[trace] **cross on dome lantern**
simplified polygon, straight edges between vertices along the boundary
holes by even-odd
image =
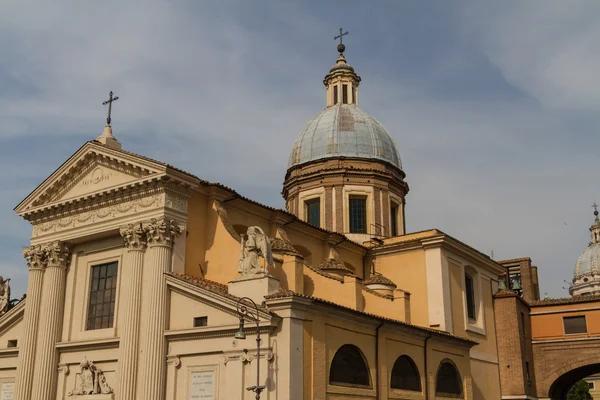
[[[334,39],[335,40],[339,39],[340,42],[337,47],[338,51],[338,52],[343,53],[345,50],[345,44],[344,46],[342,39],[344,38],[342,37],[349,34],[349,32],[348,31],[344,32],[343,29],[344,28],[339,28],[339,35],[335,36]]]

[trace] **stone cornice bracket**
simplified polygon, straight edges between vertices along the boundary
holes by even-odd
[[[71,254],[69,246],[65,243],[60,241],[55,241],[44,247],[44,252],[46,253],[47,261],[47,265],[49,266],[68,267],[70,260],[70,254]]]
[[[143,227],[142,223],[135,224],[129,224],[127,228],[120,229],[120,233],[124,241],[124,246],[129,250],[135,250],[144,251],[147,246],[147,229]]]
[[[167,358],[167,364],[173,365],[175,368],[179,368],[181,365],[181,361],[179,356],[177,355],[168,355]]]
[[[23,256],[26,260],[29,269],[43,269],[47,265],[46,262],[47,260],[46,253],[43,248],[39,245],[34,245],[23,250]]]
[[[150,223],[146,227],[146,232],[148,245],[153,246],[159,246],[172,247],[174,243],[175,238],[183,232],[183,227],[178,225],[172,220],[167,220],[163,218],[158,219],[152,219]]]

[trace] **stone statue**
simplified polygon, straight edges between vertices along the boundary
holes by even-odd
[[[253,226],[247,229],[247,239],[245,240],[244,235],[242,235],[239,265],[238,272],[243,276],[250,276],[258,274],[264,274],[267,267],[273,264],[273,260],[269,241],[261,227]],[[260,266],[259,259],[261,255],[265,260],[265,270]]]
[[[1,315],[8,311],[10,304],[10,288],[9,283],[10,279],[9,278],[5,280],[1,275],[0,278],[0,315]]]
[[[80,364],[81,373],[79,374],[80,378],[80,384],[75,390],[69,393],[69,396],[78,395],[107,394],[113,393],[113,389],[107,384],[105,377],[102,371],[95,366],[92,362],[85,358]]]

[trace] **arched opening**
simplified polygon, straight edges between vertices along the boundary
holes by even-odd
[[[463,398],[462,384],[462,380],[458,371],[458,370],[452,361],[448,360],[443,360],[441,363],[437,373],[436,382],[436,395],[441,397],[454,398]]]
[[[395,362],[392,369],[390,384],[391,389],[397,389],[415,391],[421,392],[421,384],[420,375],[414,361],[409,357],[405,355],[401,355]]]
[[[353,345],[345,344],[339,348],[333,358],[330,369],[329,379],[329,383],[333,385],[345,385],[370,387],[370,376],[367,364],[359,348]]]
[[[560,400],[567,399],[567,394],[572,385],[580,380],[597,373],[600,372],[600,364],[590,364],[577,368],[573,369],[557,378],[552,384],[548,394],[551,399],[556,400]]]

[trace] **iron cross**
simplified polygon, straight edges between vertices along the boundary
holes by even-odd
[[[334,40],[340,39],[340,44],[344,44],[342,42],[342,37],[349,34],[349,31],[343,32],[343,28],[340,28],[339,30],[340,34],[334,37]]]
[[[593,207],[595,210],[594,214],[597,214],[598,212],[598,207],[599,207],[594,201],[594,204],[590,207]]]
[[[111,123],[111,116],[112,106],[112,102],[117,100],[120,98],[118,97],[113,97],[113,93],[114,92],[110,91],[109,96],[109,100],[103,102],[103,105],[109,104],[108,112],[107,123],[109,126]]]

